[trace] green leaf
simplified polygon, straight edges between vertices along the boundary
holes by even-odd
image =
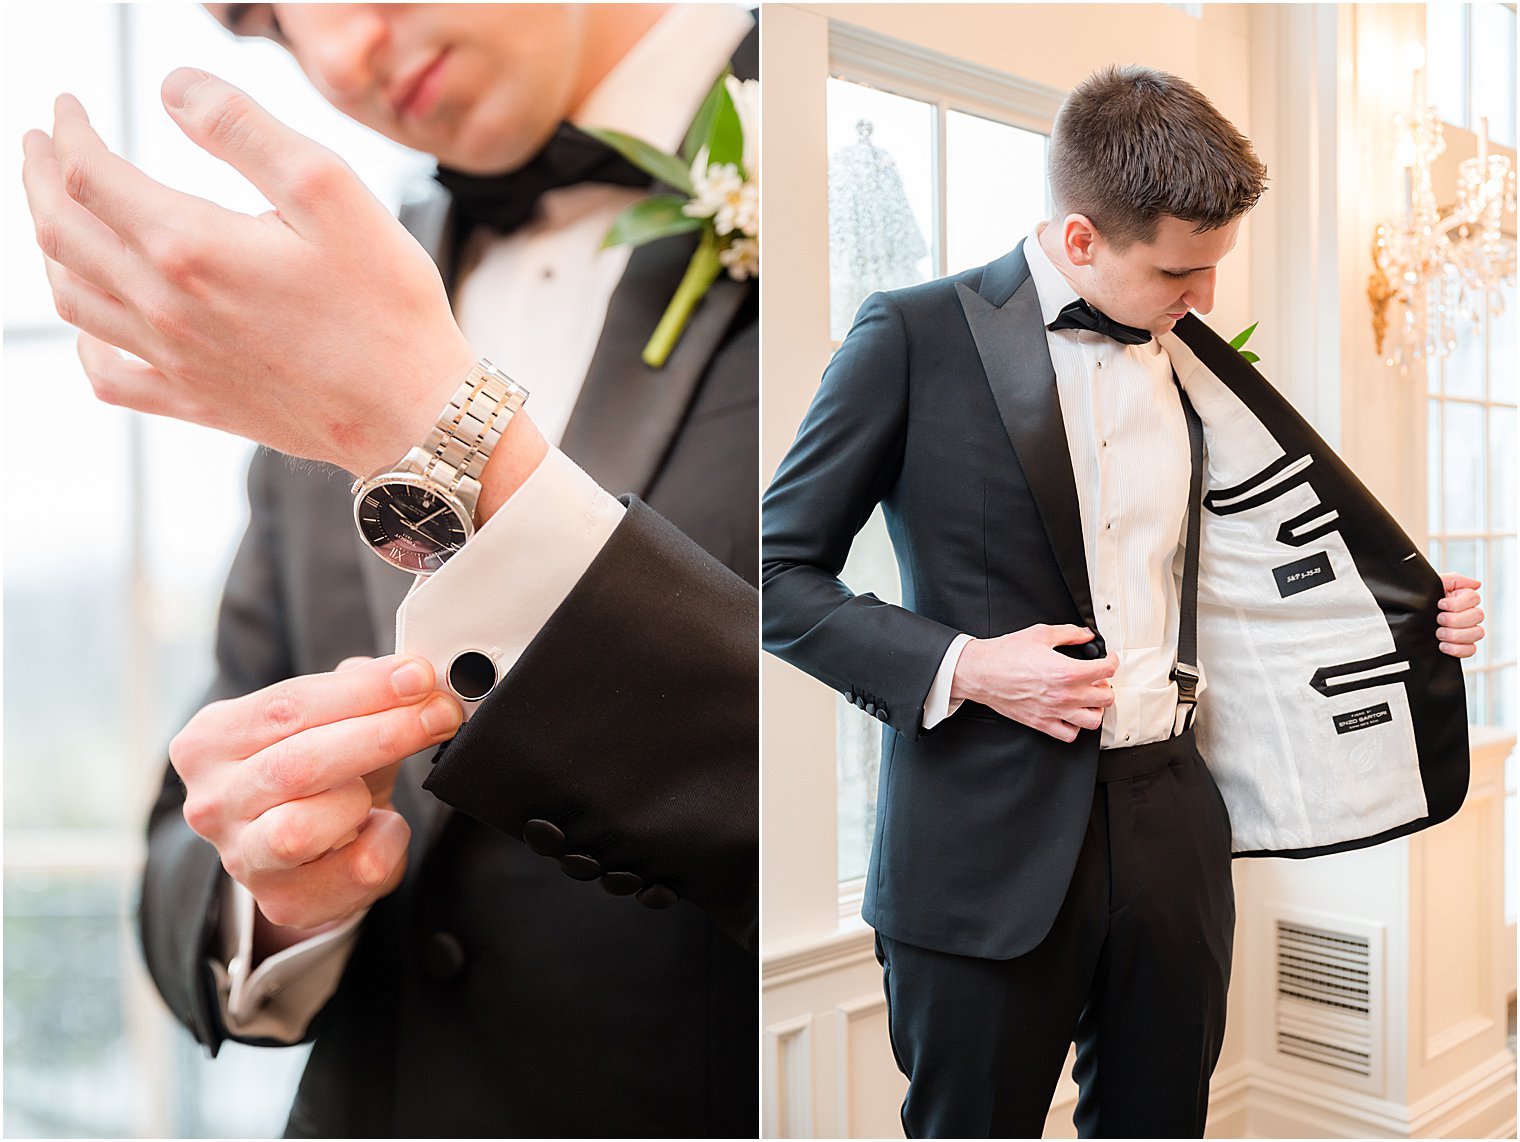
[[[1241,354],[1243,359],[1252,364],[1257,364],[1260,360],[1259,356],[1253,352],[1242,349]]]
[[[704,141],[708,144],[708,163],[731,164],[743,169],[743,129],[737,110],[725,86],[720,86],[718,104]]]
[[[675,156],[665,154],[646,142],[621,132],[604,129],[584,127],[586,133],[608,145],[643,171],[688,196],[695,194],[688,166]]]
[[[1259,325],[1258,321],[1234,337],[1229,343],[1232,348],[1241,350]]]
[[[724,98],[728,98],[725,81],[732,69],[725,69],[708,93],[688,131],[681,149],[681,156],[689,168],[701,146],[708,142],[719,107]]]
[[[681,209],[687,200],[681,195],[659,195],[644,199],[628,207],[617,216],[602,243],[603,248],[624,244],[637,247],[659,238],[700,229],[707,220],[686,216]]]

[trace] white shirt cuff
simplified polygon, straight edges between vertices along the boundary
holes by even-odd
[[[455,657],[473,650],[492,660],[498,685],[590,566],[624,516],[626,509],[556,447],[474,536],[439,571],[416,582],[397,611],[397,653],[418,654],[432,661],[442,689]],[[463,700],[466,719],[472,714],[479,700]]]
[[[314,1017],[335,991],[357,938],[363,911],[338,926],[285,949],[252,966],[255,900],[245,887],[229,878],[223,891],[223,919],[220,932],[221,958],[211,960],[225,1027],[238,1037],[267,1038],[293,1044],[301,1040]]]
[[[965,646],[972,640],[972,636],[963,633],[956,636],[947,649],[925,700],[921,721],[922,729],[931,729],[960,709],[963,699],[951,700],[952,683],[958,660]]]

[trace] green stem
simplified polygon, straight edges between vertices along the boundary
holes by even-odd
[[[717,277],[722,268],[719,256],[719,240],[710,226],[705,228],[700,242],[670,303],[642,353],[642,360],[652,368],[662,367],[682,334],[695,308]]]

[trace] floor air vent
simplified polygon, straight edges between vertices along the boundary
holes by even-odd
[[[1278,919],[1277,924],[1277,1052],[1364,1077],[1372,1075],[1374,1038],[1370,938]]]

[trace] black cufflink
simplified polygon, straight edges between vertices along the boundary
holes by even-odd
[[[456,655],[451,661],[445,673],[447,684],[457,697],[467,701],[477,701],[487,697],[498,681],[495,663],[487,654],[476,650],[466,650]]]

